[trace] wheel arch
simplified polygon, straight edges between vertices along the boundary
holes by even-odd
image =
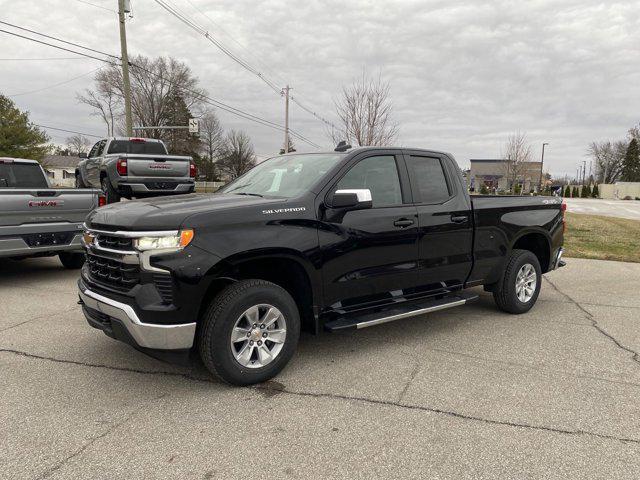
[[[551,264],[551,239],[547,231],[539,229],[527,229],[519,234],[513,241],[511,246],[511,250],[518,249],[530,251],[538,258],[542,273],[548,272]]]
[[[293,298],[299,310],[303,329],[314,333],[318,332],[317,310],[315,305],[321,297],[319,274],[308,259],[302,253],[286,249],[270,249],[264,250],[243,252],[232,256],[219,262],[208,271],[206,276],[211,280],[201,302],[198,319],[203,314],[211,300],[221,291],[229,285],[240,280],[259,279],[271,282],[285,289]]]

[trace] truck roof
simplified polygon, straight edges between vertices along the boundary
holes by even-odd
[[[350,148],[344,151],[340,151],[330,150],[314,152],[292,152],[286,155],[307,154],[351,154],[355,152],[358,152],[374,150],[384,150],[399,151],[406,150],[417,151],[429,154],[438,154],[453,157],[450,153],[442,151],[422,148],[403,147],[387,146],[359,146]]]
[[[0,157],[0,163],[10,163],[31,164],[36,164],[40,163],[35,160],[18,158],[6,157]]]
[[[149,142],[158,143],[163,142],[159,139],[150,138],[142,137],[108,137],[109,140],[121,141],[140,140],[144,140],[145,142]]]

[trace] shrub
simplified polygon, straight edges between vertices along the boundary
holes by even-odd
[[[564,194],[562,195],[566,198],[572,197],[571,196],[571,189],[569,185],[568,184],[564,190]]]
[[[594,184],[591,194],[592,197],[595,198],[599,198],[599,192],[598,185],[596,184]]]
[[[590,189],[587,185],[583,185],[581,191],[581,195],[580,193],[581,198],[586,198],[590,197],[591,194]]]
[[[480,194],[485,195],[489,194],[488,188],[483,183],[480,188]]]
[[[577,186],[574,186],[572,192],[572,197],[575,198],[579,197],[579,193],[578,188]]]

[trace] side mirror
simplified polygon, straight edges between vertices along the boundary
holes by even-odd
[[[340,190],[337,190],[333,195],[331,199],[331,209],[343,209],[354,210],[367,209],[372,207],[372,195],[370,189],[344,189]]]
[[[86,152],[80,152],[78,155],[78,157],[84,159],[88,157]]]

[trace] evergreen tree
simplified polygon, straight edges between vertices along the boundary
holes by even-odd
[[[634,138],[629,142],[623,162],[622,175],[622,181],[635,182],[640,181],[640,152],[637,139]]]
[[[571,196],[571,190],[569,185],[568,184],[564,190],[564,194],[562,195],[566,198],[572,197]]]
[[[579,193],[578,188],[577,186],[574,186],[572,192],[572,198],[576,198],[579,197]]]
[[[591,194],[592,198],[599,198],[599,192],[598,185],[596,184],[594,184]]]
[[[581,191],[581,195],[580,193],[581,198],[588,198],[590,195],[589,187],[587,185],[583,185]]]
[[[199,159],[200,140],[196,134],[192,134],[186,129],[171,129],[169,130],[164,130],[162,134],[162,138],[167,144],[170,153],[177,155],[182,155],[191,156],[195,159]],[[168,125],[175,126],[187,126],[192,115],[184,99],[178,91],[169,98],[167,109],[167,119]]]
[[[41,160],[48,152],[49,146],[45,145],[49,138],[46,133],[29,122],[28,112],[21,112],[10,99],[0,94],[0,156]]]

